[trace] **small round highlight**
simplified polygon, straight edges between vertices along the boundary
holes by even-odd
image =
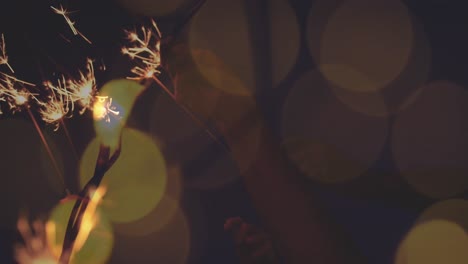
[[[169,222],[162,228],[144,237],[136,236],[125,236],[115,248],[113,257],[124,263],[159,263],[186,264],[191,250],[191,232],[190,225],[187,218],[178,205],[175,212]]]
[[[444,220],[452,222],[457,224],[461,227],[468,233],[468,201],[463,199],[450,199],[435,203],[424,211],[419,217],[417,221],[419,223],[423,223],[428,222],[434,220]]]
[[[158,204],[161,200],[165,191],[167,179],[165,161],[158,147],[150,137],[136,130],[125,128],[122,133],[122,143],[120,156],[116,162],[109,170],[106,174],[103,180],[103,184],[107,187],[107,192],[102,204],[103,210],[113,222],[122,223],[131,222],[140,219],[152,211]],[[96,137],[87,147],[82,157],[80,165],[80,184],[83,187],[93,174],[99,150],[100,141]]]
[[[319,72],[313,71],[307,73],[300,78],[289,92],[283,110],[282,125],[283,143],[290,159],[304,174],[314,180],[325,183],[338,183],[347,182],[358,177],[367,171],[377,159],[386,141],[388,124],[386,118],[370,117],[353,111],[339,101],[330,90],[327,82]]]
[[[179,10],[177,9],[187,2],[187,0],[169,0],[171,1],[165,0],[117,0],[121,5],[131,13],[139,15],[150,16],[158,16],[167,15]]]
[[[346,65],[346,70],[338,71],[320,67],[322,72],[332,83],[342,88],[357,92],[374,92],[381,89],[398,77],[407,64],[412,49],[413,39],[413,27],[410,13],[406,6],[400,1],[384,1],[362,0],[334,1],[324,4],[324,0],[314,4],[312,13],[316,7],[321,8],[328,12],[320,15],[318,19],[322,19],[321,24],[312,26],[310,24],[317,18],[310,18],[309,22],[309,44],[316,61],[319,65],[334,64]],[[363,76],[372,82],[361,82]],[[324,28],[314,29],[318,26],[322,26]]]
[[[94,217],[96,221],[85,241],[79,249],[74,248],[71,258],[71,264],[86,264],[91,263],[102,264],[107,263],[111,255],[114,244],[114,238],[112,226],[109,220],[98,206],[93,217]],[[60,256],[68,222],[72,209],[76,201],[75,199],[69,199],[61,203],[53,209],[46,226],[46,230],[47,240],[52,249],[52,253],[58,258]]]
[[[442,263],[453,264],[463,264],[468,262],[468,252],[466,249],[468,246],[468,237],[463,229],[458,225],[449,221],[435,220],[420,224],[415,226],[409,233],[399,246],[395,260],[395,264],[438,264]]]
[[[250,94],[255,86],[254,84],[253,61],[247,19],[246,11],[243,3],[239,1],[223,0],[207,1],[204,5],[194,17],[191,23],[189,34],[189,44],[193,60],[201,73],[213,86],[226,92],[234,94],[243,95]],[[200,50],[205,50],[210,52],[200,54],[197,52]]]
[[[468,189],[468,180],[466,176],[468,172],[468,124],[468,93],[461,87],[456,84],[445,81],[437,81],[424,86],[422,92],[415,101],[397,116],[393,126],[391,146],[393,155],[396,165],[404,179],[420,194],[433,198],[444,198],[453,196],[461,193]]]

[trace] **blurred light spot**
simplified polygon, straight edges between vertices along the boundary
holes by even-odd
[[[455,195],[467,190],[468,186],[468,139],[468,94],[462,87],[452,83],[440,81],[426,86],[415,102],[397,117],[393,127],[392,150],[395,162],[402,176],[420,193],[433,198],[441,198]]]
[[[0,144],[1,148],[0,155],[0,169],[2,180],[0,187],[0,205],[3,215],[0,219],[0,227],[9,228],[16,228],[16,219],[21,209],[25,209],[32,214],[38,213],[42,213],[53,205],[59,188],[64,188],[61,176],[63,173],[63,163],[60,154],[55,147],[51,144],[54,157],[57,161],[59,170],[61,175],[52,167],[44,166],[43,161],[51,162],[46,152],[38,134],[32,123],[20,120],[0,120]]]
[[[114,224],[114,227],[117,232],[129,236],[145,236],[162,229],[171,221],[178,209],[178,202],[180,198],[182,189],[182,177],[180,169],[175,167],[168,168],[167,186],[165,194],[155,208],[147,215],[135,221],[127,223],[120,223]]]
[[[213,88],[211,84],[200,75],[196,70],[191,69],[189,70],[179,72],[177,76],[176,95],[177,101],[198,115],[207,119],[212,115],[217,103],[220,92],[219,90]]]
[[[327,86],[327,81],[317,72],[308,72],[298,80],[289,93],[284,108],[282,123],[283,139],[288,155],[294,164],[305,174],[315,180],[327,183],[345,182],[359,176],[367,170],[379,156],[387,136],[387,119],[365,116],[355,112],[340,103]]]
[[[379,91],[369,92],[357,92],[349,89],[345,89],[330,82],[326,85],[331,89],[332,89],[336,97],[354,111],[371,116],[387,116],[389,112],[383,96]],[[350,84],[356,87],[361,86],[372,86],[372,82],[367,77],[351,68],[348,66],[341,64],[323,64],[321,66],[322,72],[325,72],[337,74],[346,75]]]
[[[127,0],[118,0],[122,6],[132,13],[140,15],[149,16],[157,16],[166,15],[175,11],[183,4],[187,2],[187,0]]]
[[[271,30],[270,28],[272,55],[272,63],[273,85],[276,86],[285,78],[292,68],[295,65],[299,50],[300,34],[298,22],[294,11],[287,1],[283,0],[274,0],[270,1],[270,22]]]
[[[309,21],[309,44],[312,54],[319,65],[330,64],[337,64],[346,66],[339,70],[321,67],[322,73],[332,82],[342,88],[358,92],[373,92],[381,89],[398,77],[408,62],[413,42],[412,21],[408,10],[402,2],[395,1],[349,0],[347,1],[329,1],[332,3],[320,3],[326,1],[320,1],[313,6]],[[317,14],[318,10],[325,10],[325,14],[320,14],[318,18],[312,18],[313,14]],[[362,82],[363,76],[371,82]],[[312,25],[318,19],[320,23]]]
[[[396,258],[396,264],[438,264],[442,263],[451,264],[464,264],[468,262],[468,251],[465,249],[468,248],[468,237],[463,229],[456,224],[446,221],[436,220],[418,225],[411,230],[399,247]]]
[[[106,263],[110,256],[114,245],[114,237],[111,224],[104,213],[98,207],[96,212],[97,222],[95,226],[91,231],[86,241],[79,251],[73,251],[71,263],[76,264],[85,264],[92,263],[101,264]],[[52,212],[46,227],[47,237],[48,242],[57,258],[60,256],[66,229],[72,209],[76,200],[69,200],[58,205]]]
[[[414,34],[413,41],[413,47],[407,64],[405,68],[398,77],[386,86],[381,92],[390,114],[396,114],[403,110],[414,102],[421,93],[423,85],[427,82],[431,68],[432,54],[431,47],[422,23],[417,18],[412,17],[413,30]]]
[[[161,200],[166,187],[166,170],[164,158],[156,145],[151,138],[142,133],[135,130],[126,128],[122,134],[122,147],[121,154],[116,162],[106,174],[103,180],[103,184],[107,185],[107,191],[106,196],[103,200],[102,207],[111,220],[115,222],[129,222],[134,221],[148,214]],[[94,139],[88,146],[83,155],[80,166],[80,181],[82,187],[93,175],[100,144],[99,139]]]
[[[122,263],[161,263],[182,264],[186,263],[191,249],[190,242],[191,233],[189,223],[184,214],[178,206],[169,223],[161,229],[147,236],[143,237],[129,236],[124,239],[119,240],[116,245],[111,263],[113,259],[117,260]]]
[[[189,38],[189,43],[193,59],[199,70],[207,80],[208,80],[217,88],[229,93],[244,95],[248,94],[253,91],[254,85],[253,63],[252,54],[249,37],[246,12],[242,1],[222,0],[207,2],[194,17],[190,27]],[[208,53],[199,53],[199,49],[211,51]]]
[[[150,123],[152,136],[165,144],[163,150],[165,158],[172,163],[180,164],[184,177],[185,185],[190,188],[201,189],[208,189],[219,188],[234,181],[239,177],[237,168],[235,164],[224,149],[188,115],[166,95],[161,95],[156,101],[153,107]]]
[[[102,143],[111,146],[116,146],[122,130],[132,110],[134,104],[140,94],[144,91],[145,87],[134,81],[123,79],[113,80],[105,84],[100,91],[100,95],[102,98],[107,97],[106,99],[114,105],[118,114],[116,117],[110,117],[109,123],[103,120],[95,120],[94,125],[96,132]]]
[[[228,93],[239,95],[249,95],[253,92],[246,86],[244,81],[237,76],[235,72],[231,69],[215,54],[207,50],[202,51],[198,50],[192,50],[192,56],[201,74],[211,83],[213,87],[221,90]]]
[[[419,223],[423,223],[434,220],[444,220],[449,221],[458,225],[465,229],[465,232],[468,232],[468,201],[461,199],[451,199],[436,203],[425,210],[421,215],[418,220]]]

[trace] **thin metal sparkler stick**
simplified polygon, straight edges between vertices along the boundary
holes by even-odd
[[[48,144],[43,133],[42,132],[39,125],[38,125],[37,121],[28,106],[27,111],[30,117],[33,122],[37,132],[48,154],[48,155],[52,162],[55,170],[61,181],[63,186],[65,186],[65,182],[64,177],[60,171],[58,167],[58,165]]]
[[[176,104],[181,109],[188,115],[189,115],[192,120],[201,128],[218,144],[227,152],[229,152],[229,150],[228,146],[217,137],[200,118],[192,111],[184,105],[182,103],[178,102],[175,96],[158,78],[153,75],[152,79],[167,93]]]

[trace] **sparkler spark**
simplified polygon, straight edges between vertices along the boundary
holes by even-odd
[[[53,231],[55,230],[55,226],[52,222],[48,222],[45,226],[42,221],[35,221],[32,226],[32,230],[28,222],[25,218],[20,218],[17,223],[17,227],[24,241],[24,244],[17,245],[15,248],[15,257],[16,261],[20,264],[58,264],[58,259],[54,255],[50,246],[47,241],[45,229]]]
[[[115,116],[119,116],[119,111],[116,111],[116,107],[112,105],[112,98],[110,98],[106,96],[96,96],[96,100],[97,99],[94,103],[93,108],[93,116],[95,120],[105,120],[108,124],[110,121],[110,117],[111,115]]]
[[[78,30],[76,29],[75,25],[75,21],[72,21],[69,16],[69,14],[73,13],[73,12],[66,10],[61,4],[59,8],[53,7],[55,6],[50,6],[51,8],[54,12],[55,13],[62,16],[63,17],[70,28],[74,35],[79,35],[86,41],[90,44],[92,44],[93,43]]]
[[[5,41],[3,33],[1,36],[0,47],[0,65],[6,65],[13,74],[14,72],[14,71],[10,64],[9,65],[8,57],[6,53],[6,46]]]
[[[161,65],[161,56],[160,47],[162,35],[155,21],[153,19],[150,27],[142,26],[140,30],[129,31],[125,31],[129,42],[128,46],[124,46],[121,50],[123,54],[128,56],[139,64],[130,71],[135,75],[126,78],[138,81],[151,78],[156,75],[160,74],[159,68]]]

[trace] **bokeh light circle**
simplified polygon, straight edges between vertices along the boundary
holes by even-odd
[[[188,1],[186,0],[169,0],[171,1],[165,0],[118,0],[122,6],[132,13],[140,15],[149,16],[157,16],[166,15],[171,13],[175,11],[182,5]]]
[[[102,264],[106,263],[111,255],[114,243],[114,238],[112,226],[109,220],[98,206],[94,216],[96,217],[97,221],[95,226],[89,234],[86,241],[78,251],[74,250],[71,259],[71,264],[86,264],[91,263]],[[47,240],[52,250],[52,252],[58,259],[61,253],[62,247],[69,218],[73,207],[76,201],[75,199],[71,199],[61,203],[53,209],[46,226],[46,230]]]
[[[119,263],[160,263],[183,264],[187,262],[191,247],[190,241],[191,237],[191,231],[189,223],[186,216],[178,205],[177,208],[170,221],[162,228],[146,236],[122,236],[122,239],[118,239],[115,248],[111,261],[113,264],[113,260]]]
[[[242,1],[221,0],[216,1],[207,1],[204,5],[194,17],[191,23],[189,34],[189,44],[193,59],[199,70],[207,80],[211,82],[213,86],[226,92],[230,93],[243,95],[250,94],[254,86],[253,60],[248,29],[248,24],[246,12]],[[200,49],[210,51],[202,54],[197,53]]]
[[[468,237],[463,229],[457,224],[448,221],[438,220],[434,220],[418,225],[412,229],[400,245],[397,252],[395,264],[438,264],[442,263],[453,264],[463,264],[468,262],[468,251],[465,249],[468,248]]]
[[[466,176],[468,172],[468,125],[468,92],[456,84],[445,81],[438,81],[426,85],[416,101],[398,115],[394,123],[392,135],[392,151],[395,162],[400,173],[417,192],[432,198],[444,198],[459,194],[468,189],[468,180]]]
[[[182,189],[182,177],[180,169],[176,167],[168,167],[167,187],[164,195],[155,208],[149,213],[143,217],[135,221],[127,223],[114,223],[114,228],[117,233],[127,236],[146,236],[158,231],[166,227],[166,225],[170,223],[177,212],[179,207],[178,202],[180,200]]]
[[[407,8],[401,1],[380,1],[366,0],[326,1],[318,1],[313,5],[308,24],[308,37],[310,50],[318,65],[335,64],[344,65],[347,71],[338,71],[319,66],[323,74],[333,83],[343,88],[358,92],[370,92],[379,90],[392,81],[400,74],[406,65],[411,52],[413,41],[412,19]],[[320,10],[326,11],[315,18],[311,17]],[[356,82],[363,77],[372,82]]]
[[[159,97],[155,102],[151,115],[150,126],[152,135],[164,144],[163,150],[166,157],[171,163],[180,164],[181,173],[183,174],[185,186],[192,189],[216,189],[232,182],[238,178],[237,168],[227,154],[217,142],[194,120],[183,110],[168,97],[164,95]]]
[[[149,213],[159,203],[163,196],[166,186],[167,178],[165,161],[158,147],[150,137],[136,130],[125,128],[122,133],[122,147],[120,156],[116,162],[109,170],[106,174],[103,180],[103,184],[107,187],[107,192],[102,204],[103,209],[112,221],[117,222],[130,222],[139,219]],[[82,157],[80,165],[80,183],[82,188],[93,175],[100,143],[96,137],[87,147]]]
[[[299,79],[289,92],[283,111],[282,124],[283,141],[290,159],[302,172],[312,179],[322,182],[329,183],[347,182],[363,174],[373,164],[380,154],[386,141],[388,124],[386,118],[369,117],[353,111],[339,101],[330,90],[327,82],[319,72],[313,71],[305,74]]]
[[[427,222],[434,220],[443,220],[458,224],[461,227],[468,233],[468,201],[461,199],[450,199],[435,203],[424,211],[419,217],[417,221],[418,223],[422,223]]]
[[[0,205],[2,209],[3,216],[0,220],[0,226],[7,228],[12,228],[16,227],[16,221],[19,214],[19,210],[24,209],[33,214],[40,212],[44,212],[54,205],[57,194],[60,190],[64,190],[63,178],[64,171],[64,167],[60,153],[50,139],[50,137],[45,137],[49,142],[54,157],[57,163],[59,174],[54,168],[42,142],[37,131],[32,123],[28,121],[10,119],[12,120],[0,120],[0,143],[1,147],[0,160],[0,169],[2,177],[2,183],[0,187]]]

